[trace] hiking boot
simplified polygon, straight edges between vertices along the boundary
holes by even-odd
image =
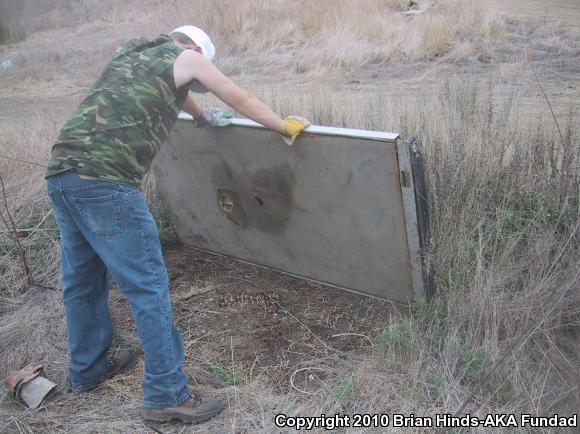
[[[196,424],[207,421],[217,415],[222,411],[223,407],[221,403],[217,398],[207,397],[200,397],[193,395],[188,400],[178,406],[158,409],[154,408],[144,408],[142,411],[142,418],[148,421],[163,422],[168,422],[173,420],[177,420],[186,423]]]
[[[135,354],[133,351],[122,349],[117,349],[109,352],[108,357],[109,364],[104,378],[98,383],[92,385],[79,388],[75,388],[71,387],[70,391],[77,392],[87,392],[93,390],[105,381],[111,378],[125,370],[131,365],[135,358]]]
[[[135,354],[133,351],[124,349],[117,349],[108,354],[109,364],[105,378],[102,380],[104,381],[111,378],[116,375],[125,370],[131,365],[135,358]]]

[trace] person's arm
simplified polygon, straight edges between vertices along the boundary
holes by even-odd
[[[193,97],[192,92],[188,92],[182,110],[187,113],[191,115],[196,119],[200,118],[202,114],[202,107],[197,100]]]
[[[285,122],[282,118],[272,111],[269,107],[254,96],[240,88],[228,78],[210,61],[201,54],[193,50],[184,50],[177,58],[174,63],[174,78],[176,87],[180,87],[196,79],[221,100],[240,113],[248,118],[282,134],[286,134]]]

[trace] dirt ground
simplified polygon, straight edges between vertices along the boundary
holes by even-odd
[[[398,314],[392,304],[384,300],[374,299],[322,286],[222,257],[218,257],[185,247],[166,252],[175,315],[179,329],[183,331],[188,357],[186,365],[216,372],[218,366],[234,370],[247,382],[261,376],[267,378],[278,392],[287,394],[290,390],[289,377],[297,367],[310,366],[323,354],[371,350],[372,340],[388,324],[390,316]],[[316,382],[307,382],[307,376],[297,376],[295,385],[304,390],[316,387]]]
[[[527,0],[523,1],[505,0],[487,0],[492,6],[515,18],[522,19],[539,18],[544,21],[549,22],[558,22],[569,26],[580,27],[580,5],[574,0],[551,0],[547,2],[543,0]]]
[[[406,313],[404,308],[394,306],[386,300],[374,299],[307,282],[296,278],[183,246],[166,248],[165,258],[169,276],[175,321],[184,339],[185,353],[184,369],[195,392],[220,397],[226,404],[226,410],[213,422],[200,427],[201,432],[223,432],[236,425],[236,418],[244,413],[246,428],[233,430],[240,433],[248,432],[247,412],[257,417],[256,405],[260,408],[264,419],[255,422],[262,429],[270,423],[273,410],[285,404],[281,397],[310,396],[336,379],[335,367],[358,359],[362,365],[373,362],[367,356],[375,353],[376,336],[388,325],[392,318]],[[114,323],[114,345],[137,350],[137,362],[125,373],[105,383],[92,393],[75,395],[66,391],[66,348],[62,304],[53,291],[30,290],[19,303],[22,314],[38,324],[32,336],[18,338],[18,348],[46,347],[47,353],[58,353],[46,367],[47,376],[59,384],[57,391],[41,410],[26,416],[26,428],[8,418],[2,422],[8,432],[52,432],[78,430],[74,432],[98,432],[102,429],[117,432],[181,432],[179,424],[143,425],[139,418],[141,394],[140,383],[144,368],[142,355],[129,304],[113,283],[109,302]],[[1,393],[0,420],[8,414],[21,414],[22,407]],[[244,398],[253,400],[239,403],[242,389]],[[27,354],[17,354],[26,360]],[[78,411],[70,412],[71,405]]]

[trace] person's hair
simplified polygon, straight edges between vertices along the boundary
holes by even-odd
[[[179,32],[174,32],[169,35],[174,41],[185,44],[189,44],[194,43],[188,36],[183,33]]]

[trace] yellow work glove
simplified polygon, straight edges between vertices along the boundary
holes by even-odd
[[[289,116],[284,120],[285,126],[286,136],[282,136],[283,140],[290,146],[293,144],[297,136],[306,128],[310,126],[310,122],[304,118],[297,116]]]

